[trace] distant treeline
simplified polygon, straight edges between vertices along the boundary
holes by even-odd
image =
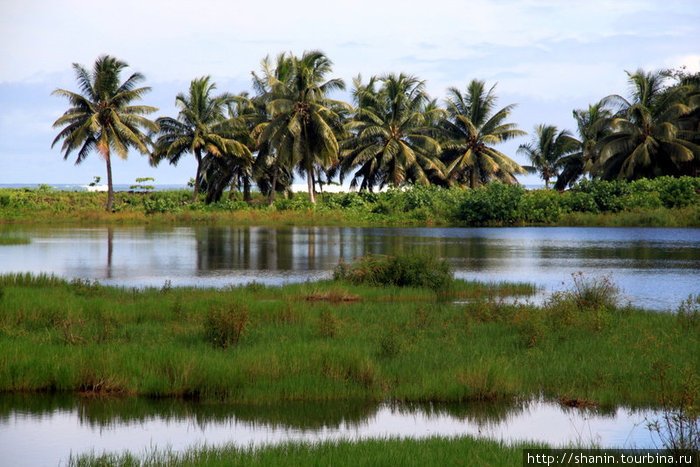
[[[473,188],[495,181],[516,185],[516,174],[538,173],[549,188],[550,179],[559,190],[572,185],[583,175],[600,180],[633,180],[663,176],[697,176],[700,158],[700,74],[677,70],[629,73],[630,95],[610,95],[582,110],[573,110],[578,135],[546,124],[537,125],[531,140],[517,149],[532,165],[522,166],[496,148],[500,143],[528,134],[508,120],[515,103],[499,107],[494,87],[474,78],[464,89],[450,87],[443,102],[428,96],[423,79],[401,73],[352,79],[352,104],[328,98],[333,91],[346,89],[344,80],[330,77],[333,62],[320,51],[306,51],[301,57],[288,53],[263,59],[260,73],[252,72],[254,94],[216,93],[216,86],[209,76],[193,79],[188,90],[175,96],[179,115],[149,120],[146,116],[159,110],[153,107],[133,104],[151,89],[137,86],[145,77],[136,72],[122,83],[119,73],[128,65],[110,56],[99,57],[91,72],[74,63],[80,93],[59,89],[54,93],[67,98],[72,106],[53,125],[60,130],[53,144],[61,142],[65,158],[75,153],[79,163],[95,149],[107,161],[108,211],[114,207],[110,155],[126,157],[129,147],[149,156],[153,165],[165,161],[176,165],[184,155],[190,154],[197,160],[193,199],[204,189],[207,203],[219,201],[228,187],[238,188],[248,196],[254,184],[274,204],[275,194],[289,191],[297,173],[306,176],[310,203],[316,203],[316,186],[336,180],[351,179],[351,186],[370,192],[378,188],[414,185]]]

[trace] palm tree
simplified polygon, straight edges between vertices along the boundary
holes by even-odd
[[[562,158],[560,163],[561,171],[554,186],[555,190],[563,190],[568,186],[573,185],[584,173],[589,172],[598,159],[600,142],[608,133],[606,124],[612,115],[602,101],[589,106],[587,110],[573,110],[573,116],[577,123],[577,131],[580,138],[578,150]]]
[[[412,76],[390,74],[380,78],[373,77],[367,85],[363,85],[359,76],[355,81],[354,97],[357,108],[354,119],[348,125],[352,135],[342,143],[341,179],[356,169],[350,186],[370,190],[376,185],[382,187],[388,184],[397,187],[406,182],[428,184],[444,180],[444,166],[438,158],[441,149],[437,140],[432,136],[435,132],[435,127],[431,125],[444,112],[435,107],[425,92],[423,82]],[[375,84],[381,81],[381,89],[375,90]]]
[[[253,86],[257,94],[249,100],[249,111],[246,116],[246,121],[250,128],[256,154],[255,161],[253,165],[253,176],[261,192],[267,194],[269,205],[273,205],[276,193],[280,191],[286,194],[290,193],[293,180],[293,162],[280,157],[269,139],[263,139],[263,132],[272,119],[269,109],[269,104],[274,98],[274,87],[280,82],[290,86],[293,73],[294,60],[292,54],[282,53],[277,56],[274,65],[268,55],[261,62],[262,77],[253,72]]]
[[[447,107],[448,117],[441,122],[445,140],[442,144],[444,150],[443,157],[447,167],[448,179],[452,182],[464,182],[467,178],[470,187],[475,189],[478,185],[494,180],[499,180],[505,183],[512,184],[516,182],[515,174],[524,174],[525,170],[520,165],[492,146],[519,136],[527,135],[524,131],[517,129],[514,123],[505,123],[515,105],[511,104],[495,112],[496,105],[495,84],[487,92],[483,81],[471,80],[464,95],[456,88],[448,89]]]
[[[121,159],[126,159],[129,147],[135,148],[143,154],[149,154],[150,139],[142,130],[157,131],[158,125],[143,116],[158,111],[155,107],[139,105],[130,105],[132,101],[138,100],[149,91],[150,87],[135,87],[145,77],[139,73],[134,73],[124,82],[120,84],[120,73],[128,64],[113,57],[105,55],[97,58],[91,74],[82,66],[74,62],[73,66],[81,93],[77,93],[58,88],[51,94],[66,97],[72,106],[52,124],[54,128],[63,127],[52,143],[52,148],[58,141],[63,140],[62,150],[66,160],[73,150],[78,150],[76,164],[80,164],[92,150],[96,149],[105,161],[107,169],[108,199],[106,209],[111,212],[114,202],[114,195],[111,164],[111,156],[114,151]]]
[[[340,108],[347,107],[347,104],[331,100],[327,96],[329,92],[346,88],[342,79],[332,79],[324,81],[327,74],[331,72],[332,62],[320,51],[305,51],[301,58],[295,57],[285,58],[281,63],[288,67],[281,80],[271,76],[267,84],[269,88],[269,97],[267,106],[271,119],[259,128],[259,145],[267,144],[273,150],[278,161],[290,165],[306,175],[310,201],[315,204],[314,181],[314,173],[317,167],[326,168],[336,163],[338,156],[338,136],[343,130]]]
[[[550,178],[557,176],[562,165],[565,157],[577,150],[580,146],[580,142],[574,138],[568,130],[559,131],[556,126],[541,124],[535,127],[535,135],[531,142],[519,146],[518,153],[525,155],[530,159],[532,166],[526,166],[524,167],[528,172],[533,173],[539,172],[540,176],[545,182],[546,188],[549,189],[549,182]]]
[[[608,123],[610,133],[601,142],[600,158],[593,168],[593,173],[604,179],[621,178],[631,180],[646,177],[654,177],[662,175],[681,175],[691,171],[694,163],[700,156],[700,147],[685,137],[676,124],[679,118],[688,112],[688,107],[681,102],[687,90],[682,86],[664,88],[664,75],[660,72],[646,72],[638,70],[634,73],[627,72],[632,91],[630,101],[618,95],[611,95],[604,99],[606,103],[619,105],[620,109]]]
[[[184,154],[190,153],[195,156],[197,166],[192,201],[197,199],[202,179],[202,165],[204,157],[236,157],[245,161],[252,157],[248,148],[236,139],[241,134],[241,122],[235,118],[226,118],[226,111],[234,97],[227,93],[216,96],[212,95],[217,86],[211,81],[209,75],[192,80],[188,95],[181,93],[176,96],[176,104],[180,109],[177,119],[162,117],[156,120],[160,128],[151,162],[156,165],[166,158],[171,164],[176,165]]]

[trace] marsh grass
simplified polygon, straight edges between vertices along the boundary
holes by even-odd
[[[233,304],[226,307],[211,308],[206,317],[204,324],[204,329],[207,341],[215,347],[226,348],[239,343],[246,329],[249,325],[249,312],[247,307]]]
[[[334,271],[333,278],[340,281],[346,281],[356,285],[411,287],[423,287],[438,291],[443,291],[449,288],[453,280],[453,275],[448,264],[445,260],[422,254],[408,254],[392,256],[368,254],[360,258],[354,264],[347,264],[341,261]]]
[[[7,245],[19,245],[28,244],[30,243],[30,239],[21,237],[0,236],[0,246]]]
[[[502,442],[467,437],[453,438],[432,437],[424,439],[372,439],[356,441],[342,440],[336,441],[288,443],[257,448],[228,446],[220,447],[196,447],[181,453],[165,450],[154,450],[139,454],[125,452],[120,454],[86,454],[69,458],[68,465],[72,467],[103,465],[124,467],[137,466],[149,467],[164,466],[265,466],[314,465],[353,466],[435,466],[456,465],[480,467],[496,467],[520,465],[522,461],[522,450],[529,448],[544,448],[545,446],[533,443],[524,443],[507,445]]]
[[[680,326],[674,314],[614,308],[599,316],[572,303],[566,308],[515,304],[499,299],[499,285],[476,285],[457,281],[449,290],[473,295],[469,302],[438,301],[432,289],[404,287],[374,287],[327,281],[278,287],[241,286],[220,290],[172,287],[165,293],[159,288],[139,290],[71,283],[51,276],[0,275],[0,391],[85,392],[183,398],[257,404],[291,401],[442,401],[497,400],[521,397],[565,397],[589,400],[598,404],[657,405],[663,384],[651,379],[651,367],[658,361],[668,366],[665,386],[670,395],[682,391],[681,369],[700,368],[696,327]],[[307,300],[313,294],[358,296],[354,301]]]

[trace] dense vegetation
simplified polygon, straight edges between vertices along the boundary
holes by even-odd
[[[479,189],[467,190],[456,187],[415,186],[402,190],[396,189],[380,192],[321,193],[315,206],[304,193],[287,198],[278,198],[271,207],[267,204],[268,198],[258,194],[244,202],[238,192],[215,203],[192,202],[192,191],[115,193],[114,213],[107,214],[102,210],[105,194],[97,193],[56,191],[46,188],[34,189],[0,189],[0,222],[191,222],[233,222],[249,224],[384,225],[524,225],[657,226],[700,227],[700,177],[661,177],[633,181],[581,181],[564,193],[544,189],[528,191],[519,186],[495,182]]]
[[[543,307],[503,300],[503,296],[533,293],[530,285],[487,285],[453,281],[447,289],[354,285],[340,280],[271,288],[256,284],[222,290],[171,288],[136,290],[113,288],[82,280],[66,281],[47,276],[11,275],[0,278],[0,392],[76,392],[100,395],[135,395],[260,404],[290,401],[489,401],[542,396],[561,399],[566,404],[697,407],[699,361],[697,345],[700,316],[696,300],[686,301],[675,314],[647,312],[619,306],[615,286],[605,279],[576,277],[570,290],[552,296]],[[392,267],[376,258],[358,268]],[[427,262],[402,267],[409,274],[426,268]]]
[[[179,94],[175,100],[180,109],[178,117],[159,117],[154,123],[143,116],[154,111],[151,107],[127,104],[142,97],[150,88],[134,88],[143,77],[136,73],[120,85],[119,74],[126,64],[111,57],[99,57],[91,74],[78,64],[74,65],[82,94],[59,89],[55,93],[68,98],[72,106],[54,125],[62,128],[54,143],[62,139],[65,156],[78,149],[78,163],[96,148],[107,162],[109,192],[108,211],[112,206],[110,153],[125,157],[128,146],[150,154],[154,165],[164,160],[176,165],[184,154],[191,153],[197,161],[193,198],[204,188],[207,203],[219,201],[227,188],[241,189],[247,202],[254,183],[273,205],[277,193],[288,193],[296,172],[306,177],[310,204],[316,204],[316,192],[325,184],[351,179],[351,185],[370,192],[377,188],[413,185],[475,188],[494,181],[515,185],[517,173],[538,172],[548,185],[553,178],[558,189],[571,185],[584,174],[599,180],[634,180],[664,176],[696,176],[700,162],[700,76],[683,70],[628,73],[631,91],[627,98],[614,93],[584,110],[574,110],[579,136],[546,124],[537,125],[533,139],[518,150],[530,158],[531,166],[522,166],[496,148],[498,144],[526,134],[507,120],[515,104],[498,108],[495,90],[475,78],[463,91],[450,87],[444,108],[425,92],[425,82],[414,76],[393,73],[372,77],[365,83],[360,76],[353,80],[351,104],[330,98],[332,93],[346,88],[342,79],[330,78],[333,63],[320,51],[307,51],[300,57],[285,53],[263,60],[260,75],[253,73],[254,96],[247,93],[214,95],[215,85],[208,76],[192,80],[188,94]]]

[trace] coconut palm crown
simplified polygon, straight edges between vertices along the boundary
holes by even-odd
[[[194,154],[197,165],[193,195],[195,201],[200,188],[202,176],[202,165],[204,157],[232,157],[240,159],[241,163],[252,163],[252,156],[249,149],[238,140],[246,132],[245,126],[239,118],[227,118],[227,110],[234,101],[234,96],[227,93],[213,96],[216,86],[208,75],[191,81],[188,94],[179,93],[176,97],[176,104],[180,109],[177,119],[166,117],[157,118],[156,122],[160,128],[151,161],[155,165],[166,158],[171,164],[176,165],[184,154]]]
[[[498,180],[505,183],[512,184],[516,182],[515,174],[524,174],[525,170],[516,162],[492,146],[526,134],[514,124],[505,122],[516,104],[510,104],[496,111],[496,96],[494,92],[495,84],[487,92],[484,81],[472,80],[463,95],[457,88],[449,88],[446,102],[448,115],[440,124],[444,133],[443,150],[443,160],[447,167],[448,177],[451,183],[467,183],[473,188],[493,180]]]
[[[52,94],[67,98],[71,106],[52,126],[62,129],[53,141],[52,147],[63,139],[62,149],[65,160],[77,149],[76,165],[82,163],[94,148],[105,160],[107,171],[108,197],[106,208],[108,212],[113,209],[114,195],[111,162],[113,152],[123,159],[127,158],[129,148],[134,148],[143,154],[149,154],[150,139],[145,131],[151,132],[158,131],[158,125],[144,116],[156,112],[158,108],[141,105],[131,105],[132,101],[140,100],[144,94],[150,91],[150,87],[136,87],[145,77],[140,73],[133,73],[125,82],[120,82],[120,74],[128,64],[108,55],[97,58],[91,73],[78,63],[72,64],[81,93],[77,93],[62,89],[56,89]]]
[[[687,89],[682,86],[664,88],[664,75],[660,72],[646,72],[638,70],[634,73],[627,72],[631,89],[631,101],[619,95],[611,95],[604,99],[604,103],[620,106],[616,115],[608,121],[609,134],[601,140],[600,157],[592,169],[593,174],[604,179],[620,178],[630,180],[646,177],[650,178],[662,175],[681,175],[691,172],[700,157],[700,146],[694,143],[676,124],[681,116],[686,115],[690,110],[681,100]]]
[[[430,124],[442,117],[443,111],[435,107],[424,90],[425,84],[414,76],[390,74],[379,78],[374,77],[364,86],[359,76],[355,81],[354,97],[357,108],[353,121],[348,124],[351,136],[342,143],[341,179],[355,171],[351,183],[352,187],[370,190],[376,185],[397,187],[405,183],[429,184],[433,182],[440,183],[444,180],[444,166],[438,157],[441,150],[439,142],[432,136],[436,129]],[[374,88],[378,82],[382,84],[379,89]]]
[[[519,146],[518,153],[525,155],[530,159],[532,165],[523,167],[530,173],[539,173],[541,178],[545,181],[546,188],[549,188],[550,178],[557,177],[566,157],[579,149],[581,144],[578,140],[574,138],[568,130],[559,131],[556,126],[541,124],[535,127],[535,134],[531,142]]]
[[[338,158],[338,135],[343,134],[342,108],[349,105],[328,98],[330,91],[345,89],[344,82],[340,79],[325,79],[332,70],[332,62],[321,51],[307,51],[300,57],[291,56],[277,61],[286,70],[282,73],[272,73],[267,76],[267,81],[263,83],[269,96],[265,99],[271,120],[260,125],[257,130],[259,147],[267,145],[279,161],[277,165],[283,164],[289,167],[294,167],[306,176],[310,201],[315,204],[314,180],[317,168],[326,168],[336,163]]]

